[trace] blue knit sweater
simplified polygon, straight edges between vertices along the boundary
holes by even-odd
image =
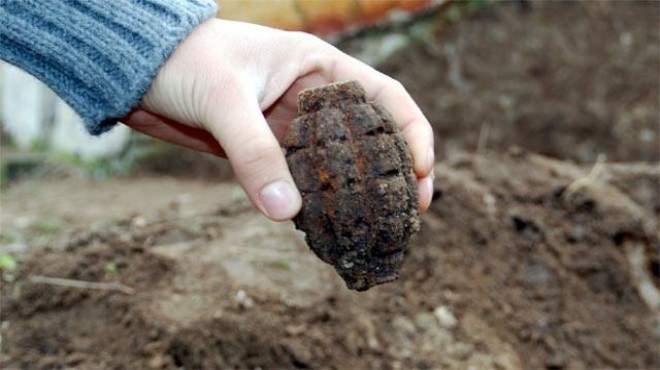
[[[148,89],[159,68],[169,56],[177,45],[196,25],[215,14],[217,6],[213,0],[0,0],[0,58],[28,72],[44,82],[81,115],[90,134],[99,134],[108,130],[135,106]]]

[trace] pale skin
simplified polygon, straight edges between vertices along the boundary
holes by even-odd
[[[123,120],[130,127],[151,136],[200,151],[209,152],[228,159],[239,182],[255,206],[266,216],[277,221],[289,220],[297,214],[301,206],[301,197],[291,176],[280,144],[288,126],[297,113],[297,96],[301,90],[333,82],[359,80],[365,88],[369,99],[381,102],[393,115],[410,148],[418,181],[420,198],[419,207],[423,212],[429,207],[432,195],[432,171],[434,160],[432,128],[424,115],[400,83],[340,51],[317,37],[305,33],[284,31],[240,22],[213,19],[200,24],[176,49],[160,70],[140,105]]]

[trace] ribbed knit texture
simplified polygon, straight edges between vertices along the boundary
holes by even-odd
[[[99,134],[108,130],[122,117],[138,104],[140,99],[147,91],[158,70],[181,40],[199,23],[215,14],[217,6],[213,0],[0,0],[0,58],[32,74],[50,87],[82,117],[90,134]]]

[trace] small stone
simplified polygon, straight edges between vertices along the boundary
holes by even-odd
[[[253,299],[248,296],[244,290],[239,290],[236,294],[235,299],[239,307],[239,308],[247,310],[248,309],[252,308],[254,304]]]
[[[474,350],[474,346],[472,344],[463,342],[456,342],[451,344],[446,348],[446,352],[451,356],[458,360],[466,360],[469,356]]]
[[[165,357],[161,354],[156,354],[149,359],[148,363],[148,367],[151,369],[159,369],[163,368],[166,362]]]
[[[457,319],[449,309],[448,307],[444,306],[439,306],[434,310],[434,314],[438,320],[439,324],[443,327],[449,329],[456,327],[457,323]]]
[[[306,325],[302,324],[298,324],[300,325],[287,325],[285,328],[286,333],[291,336],[297,336],[305,332],[307,329]]]
[[[392,320],[392,325],[399,334],[406,335],[411,335],[415,334],[417,330],[415,324],[411,320],[406,317],[401,315],[396,315]]]
[[[421,331],[429,331],[433,329],[438,327],[438,322],[435,316],[430,313],[426,312],[419,312],[415,317],[415,324],[419,327]]]
[[[477,352],[478,353],[473,353],[467,361],[467,369],[472,370],[480,370],[495,369],[497,368],[491,356],[486,354]]]
[[[136,228],[141,228],[145,226],[146,226],[147,223],[145,218],[141,216],[135,216],[137,217],[133,217],[131,221],[131,225]]]

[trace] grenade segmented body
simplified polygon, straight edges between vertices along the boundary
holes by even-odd
[[[317,256],[334,267],[350,289],[361,291],[396,279],[409,238],[419,229],[417,181],[412,168],[412,161],[405,140],[398,131],[391,115],[377,102],[367,102],[365,91],[357,81],[322,86],[301,92],[298,104],[299,115],[293,122],[284,140],[287,161],[295,182],[303,197],[302,211],[294,218],[296,227],[305,232],[307,243]]]

